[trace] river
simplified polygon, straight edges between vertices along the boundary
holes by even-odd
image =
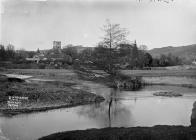
[[[91,128],[116,127],[126,127],[143,126],[166,125],[181,125],[188,126],[191,124],[190,119],[192,112],[193,104],[196,100],[196,88],[191,88],[176,86],[147,86],[138,91],[123,91],[115,90],[99,84],[88,82],[83,83],[85,86],[74,86],[74,88],[81,88],[100,95],[104,96],[106,100],[104,102],[100,103],[69,108],[50,110],[50,111],[26,114],[22,114],[10,117],[1,115],[0,118],[0,139],[11,140],[32,140],[53,133],[63,131],[84,129]],[[158,92],[156,91],[169,90],[176,91],[184,95],[180,97],[167,97],[153,96],[153,93]]]

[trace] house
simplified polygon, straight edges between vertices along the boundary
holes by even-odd
[[[39,58],[35,57],[31,58],[25,58],[26,61],[37,62],[39,61]]]
[[[39,50],[38,48],[36,55],[35,55],[31,58],[26,58],[27,62],[28,61],[39,63],[43,63],[42,62],[46,64],[52,65],[56,65],[56,64],[60,65],[64,65],[66,63],[71,64],[73,61],[71,57],[72,56],[66,55],[63,53],[62,54],[61,47],[61,41],[53,41],[53,48],[48,50]]]
[[[29,61],[39,63],[40,60],[45,60],[43,61],[47,60],[47,59],[44,54],[40,53],[35,55],[34,54],[33,58],[26,58],[26,61]]]

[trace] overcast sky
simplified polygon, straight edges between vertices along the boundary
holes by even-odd
[[[178,46],[192,44],[196,43],[196,0],[173,0],[175,1],[170,3],[162,2],[150,2],[147,0],[143,0],[143,2],[139,2],[135,0],[61,0],[1,0],[1,37],[0,35],[1,44],[7,45],[9,43],[13,44],[18,49],[22,48],[27,50],[48,49],[52,48],[52,41],[57,40],[61,41],[63,45],[70,44],[87,46],[92,47],[96,45],[101,39],[103,33],[100,29],[108,18],[113,23],[119,23],[122,27],[127,28],[130,32],[128,39],[132,41],[136,39],[138,44],[145,44],[150,49],[157,47],[172,46]]]

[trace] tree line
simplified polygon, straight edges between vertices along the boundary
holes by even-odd
[[[0,44],[0,61],[23,61],[26,60],[24,59],[28,57],[32,57],[37,53],[34,51],[25,51],[24,49],[16,50],[15,51],[15,47],[11,44],[10,44],[6,46]]]
[[[179,65],[182,64],[182,60],[178,57],[171,55],[173,54],[163,55],[159,56],[161,57],[154,58],[149,54],[147,50],[147,46],[143,45],[138,47],[137,42],[131,43],[126,38],[129,33],[127,29],[120,27],[120,24],[112,24],[108,19],[105,25],[103,25],[102,30],[104,34],[101,40],[96,47],[87,48],[82,51],[78,51],[76,46],[70,45],[64,47],[61,51],[61,55],[67,57],[64,57],[67,61],[69,65],[75,64],[76,63],[80,65],[85,65],[95,67],[99,69],[102,69],[110,73],[112,73],[120,69],[143,69],[151,67],[159,67]],[[32,58],[36,54],[41,52],[39,50],[35,51],[26,51],[22,49],[16,51],[13,45],[10,44],[7,46],[0,45],[0,61],[25,62],[26,57]],[[50,56],[50,53],[47,55]]]
[[[178,65],[182,64],[182,60],[178,57],[171,54],[165,55],[162,54],[160,57],[154,58],[145,50],[144,50],[139,47],[138,47],[136,43],[131,44],[129,43],[120,43],[117,48],[108,48],[102,44],[100,44],[97,46],[93,48],[87,48],[80,52],[77,51],[77,47],[73,47],[73,46],[65,48],[62,49],[62,53],[67,56],[68,56],[73,60],[79,60],[81,65],[87,64],[88,65],[94,65],[98,67],[107,71],[112,71],[112,69],[144,69],[150,67],[161,67]],[[25,62],[25,58],[30,57],[30,58],[34,56],[37,52],[35,51],[15,50],[13,45],[9,45],[5,47],[2,45],[0,45],[0,61]],[[69,64],[72,64],[76,61],[74,61],[69,60]]]
[[[85,62],[93,63],[95,65],[99,68],[100,68],[109,72],[120,69],[148,69],[151,67],[160,67],[171,66],[180,65],[182,64],[182,60],[178,57],[171,55],[173,54],[163,55],[159,56],[161,57],[154,58],[145,50],[141,50],[137,45],[136,43],[132,44],[119,44],[119,46],[117,49],[113,48],[111,49],[99,44],[97,47],[93,48],[89,48],[84,50],[80,53],[78,55],[79,60],[84,63]]]

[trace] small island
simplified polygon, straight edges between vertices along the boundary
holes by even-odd
[[[170,97],[175,97],[184,96],[182,94],[173,92],[171,91],[160,91],[152,94],[155,96],[159,96]]]

